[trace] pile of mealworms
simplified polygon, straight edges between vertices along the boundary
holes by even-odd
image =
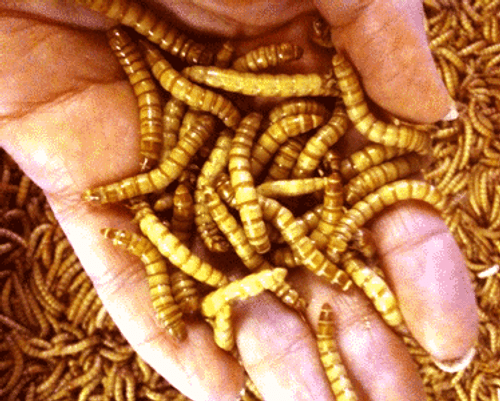
[[[446,87],[458,106],[459,118],[430,126],[412,125],[394,118],[383,121],[370,111],[357,76],[347,61],[332,49],[332,74],[271,75],[262,70],[301,58],[302,49],[287,43],[266,45],[235,59],[232,43],[224,43],[215,52],[163,23],[150,11],[128,0],[80,1],[89,7],[121,22],[107,33],[109,42],[138,97],[141,138],[141,174],[84,192],[84,199],[95,202],[127,202],[144,235],[103,227],[103,241],[108,240],[141,258],[145,268],[158,321],[179,342],[187,336],[182,315],[198,313],[213,327],[215,343],[231,353],[236,350],[231,323],[231,302],[243,300],[267,289],[300,313],[307,303],[286,281],[287,269],[301,265],[341,289],[360,286],[386,323],[402,336],[419,367],[428,397],[433,400],[498,400],[500,388],[498,358],[499,339],[500,189],[500,109],[500,0],[429,0],[424,2],[429,44]],[[8,400],[186,400],[133,351],[111,320],[39,189],[2,152],[0,194],[1,309],[0,314],[0,398]],[[480,308],[480,336],[474,360],[461,368],[440,366],[410,337],[393,295],[376,263],[376,249],[364,224],[387,205],[405,199],[420,199],[439,210],[467,259]],[[324,304],[317,329],[318,348],[334,393],[356,400],[335,347],[332,310]],[[189,252],[194,232],[211,252],[236,252],[250,272],[246,277],[231,282],[225,273]],[[369,141],[366,147],[342,160],[334,146],[351,122]],[[283,101],[265,115],[254,112],[243,115],[234,100],[239,96],[283,97]],[[311,38],[320,46],[331,47],[328,27],[318,19]],[[254,400],[260,397],[248,377],[241,399]],[[432,154],[434,160],[428,168],[420,164],[420,155]],[[425,182],[406,178],[423,169]],[[200,285],[213,290],[204,296],[197,292]],[[186,68],[178,68],[172,57],[180,58]]]

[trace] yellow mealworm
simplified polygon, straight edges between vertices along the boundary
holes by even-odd
[[[171,263],[187,274],[199,281],[215,287],[223,286],[228,283],[227,277],[220,271],[216,269],[208,263],[203,261],[195,255],[172,234],[165,225],[161,223],[150,208],[144,205],[140,205],[136,214],[141,230],[158,249],[162,255],[168,258]]]
[[[139,2],[132,0],[76,0],[77,3],[84,5],[93,10],[101,13],[110,18],[116,19],[122,24],[131,27],[164,50],[190,64],[198,64],[207,65],[211,64],[214,55],[204,45],[197,43],[190,39],[184,34],[180,32],[165,20],[160,18],[156,12],[144,6]]]
[[[23,175],[20,180],[16,197],[15,203],[18,208],[22,208],[27,198],[30,187],[31,181],[29,177],[25,175]]]
[[[139,257],[145,266],[150,292],[152,303],[158,320],[162,326],[166,328],[170,335],[180,341],[186,339],[186,329],[181,310],[172,297],[170,279],[166,262],[160,253],[148,239],[140,235],[128,231],[106,228],[100,231],[106,238],[110,239],[115,246],[119,246],[125,249],[134,255]]]
[[[215,182],[215,187],[216,191],[223,201],[229,206],[236,210],[237,206],[234,194],[234,190],[231,184],[229,175],[225,173],[220,173]]]
[[[313,99],[305,98],[292,98],[290,99],[286,99],[278,103],[274,108],[269,111],[267,118],[269,122],[274,123],[285,117],[301,114],[308,114],[321,115],[327,118],[330,113],[326,107],[321,103]]]
[[[440,56],[444,58],[454,66],[459,72],[464,73],[465,73],[466,69],[466,65],[465,64],[457,54],[449,48],[447,47],[440,47],[433,49],[432,52],[435,56]]]
[[[358,174],[370,168],[394,157],[407,153],[406,150],[374,143],[370,143],[363,148],[353,153],[345,159],[342,160],[340,164],[340,172],[345,180],[349,180]]]
[[[303,54],[303,49],[299,46],[289,43],[285,43],[265,45],[257,48],[236,59],[232,64],[232,68],[237,71],[244,72],[249,71],[256,72],[264,70],[270,67],[275,67],[286,63],[290,61],[297,60],[301,58]]]
[[[259,195],[267,197],[273,197],[299,196],[314,193],[323,190],[327,179],[320,177],[313,177],[311,178],[291,179],[287,180],[269,181],[260,184],[256,189]]]
[[[357,76],[353,68],[342,54],[334,54],[332,61],[337,79],[337,83],[342,93],[342,97],[346,106],[348,116],[353,123],[356,129],[370,140],[374,142],[389,146],[393,146],[425,154],[430,150],[431,142],[430,134],[407,125],[401,125],[389,124],[377,119],[369,109]]]
[[[170,276],[172,293],[176,304],[178,304],[183,313],[190,314],[194,313],[200,309],[200,301],[198,291],[195,280],[180,270],[173,268]]]
[[[316,339],[321,361],[333,392],[337,401],[356,401],[358,399],[338,351],[334,336],[333,310],[329,304],[326,303],[322,305],[319,317]]]
[[[266,129],[252,148],[251,161],[251,170],[253,175],[257,176],[261,173],[265,166],[270,160],[273,154],[278,150],[279,146],[286,142],[288,138],[297,136],[313,129],[322,124],[324,118],[319,115],[300,114],[286,117],[279,120]]]
[[[229,243],[219,231],[210,214],[203,198],[203,189],[213,185],[216,178],[225,168],[229,160],[229,153],[232,142],[232,134],[230,130],[225,130],[220,133],[215,145],[207,160],[203,165],[197,180],[194,196],[195,202],[195,222],[197,230],[205,245],[211,252],[226,252],[229,248]]]
[[[230,92],[240,93],[245,95],[265,97],[294,97],[317,96],[337,96],[339,92],[332,77],[325,74],[321,75],[316,73],[306,74],[297,74],[289,75],[281,74],[275,75],[262,73],[258,74],[249,72],[240,72],[230,69],[223,69],[215,67],[192,66],[182,70],[182,74],[187,78],[195,82]]]
[[[115,202],[126,199],[160,190],[165,188],[172,182],[179,177],[195,153],[215,130],[215,119],[211,116],[205,113],[200,113],[198,117],[198,124],[191,129],[176,145],[172,150],[165,161],[156,168],[147,173],[143,173],[108,185],[96,187],[85,191],[82,195],[82,200],[102,203]]]
[[[232,313],[232,309],[230,304],[225,304],[221,306],[215,315],[210,321],[214,331],[214,340],[217,345],[221,348],[227,351],[231,351],[235,345],[235,340],[233,330],[233,326],[231,321]]]
[[[375,241],[370,231],[366,228],[359,228],[354,234],[352,240],[352,248],[360,253],[368,260],[372,260],[375,258],[377,250],[376,249]],[[377,268],[372,268],[378,275],[383,276],[383,271]]]
[[[279,230],[285,240],[291,248],[295,255],[301,262],[304,266],[320,277],[332,284],[339,285],[343,290],[347,290],[352,284],[347,275],[325,257],[315,246],[313,242],[304,233],[298,226],[292,213],[278,202],[270,198],[259,196],[259,202],[261,203],[265,218],[273,223]]]
[[[420,158],[414,154],[407,154],[373,167],[369,168],[350,180],[344,187],[345,201],[351,205],[355,203],[371,192],[385,184],[405,177],[412,174],[419,172],[421,167]]]
[[[335,149],[329,149],[322,158],[321,163],[322,168],[318,168],[318,173],[325,175],[329,175],[335,171],[340,171],[340,166],[342,158],[339,152]]]
[[[191,238],[192,232],[192,227],[194,223],[194,200],[188,188],[185,184],[179,184],[174,191],[173,204],[173,211],[170,229],[172,233],[182,242],[186,242]]]
[[[166,159],[170,152],[175,146],[178,140],[178,134],[182,119],[186,111],[187,107],[185,103],[174,97],[173,97],[167,101],[163,109],[163,113],[162,117],[163,127],[162,135],[163,139],[163,147],[160,156],[160,162],[162,162]]]
[[[264,181],[279,180],[289,178],[290,175],[295,165],[296,161],[306,142],[306,138],[303,136],[299,136],[294,138],[289,138],[278,150],[271,164],[268,169],[267,174]]]
[[[5,384],[0,390],[0,395],[3,396],[8,395],[11,391],[18,383],[22,376],[24,371],[25,365],[25,361],[23,355],[20,348],[18,344],[15,340],[14,334],[10,335],[4,335],[2,339],[8,345],[8,349],[12,355],[12,358],[14,362],[14,366],[8,379]]]
[[[346,252],[342,258],[342,264],[345,270],[357,286],[363,290],[367,297],[371,300],[374,307],[380,314],[384,321],[400,335],[408,335],[409,332],[406,326],[396,298],[394,294],[386,282],[352,252]]]
[[[226,98],[221,95],[194,84],[183,76],[173,68],[169,62],[164,58],[158,50],[151,45],[145,42],[140,42],[145,58],[151,69],[153,74],[165,90],[194,109],[208,112],[220,118],[225,125],[230,128],[236,127],[241,118],[239,110]]]
[[[236,300],[244,300],[257,295],[267,290],[274,292],[285,279],[287,274],[287,270],[283,268],[275,268],[271,269],[265,269],[255,273],[250,274],[241,279],[232,282],[210,293],[203,298],[201,306],[201,312],[204,317],[211,318],[215,316],[224,305],[229,304]]]
[[[442,33],[438,36],[432,39],[429,43],[429,47],[432,51],[433,50],[438,47],[444,45],[448,42],[454,37],[456,33],[453,29],[446,30],[448,31]]]
[[[302,265],[301,261],[298,257],[294,255],[292,250],[289,246],[273,249],[270,256],[273,264],[277,266],[280,266],[288,268],[294,268]]]
[[[139,49],[126,32],[121,28],[114,28],[107,32],[107,35],[109,44],[128,77],[138,101],[140,125],[140,148],[141,162],[140,160],[141,171],[148,171],[156,165],[160,157],[160,153],[162,146],[162,115],[160,95],[158,88],[149,71],[146,63]]]
[[[321,250],[325,248],[331,234],[332,234],[335,224],[343,214],[343,191],[341,178],[339,172],[333,172],[329,177],[325,179],[325,187],[323,203],[320,218],[316,227],[310,234],[311,239],[319,250]]]
[[[235,51],[235,46],[230,42],[228,41],[223,43],[221,48],[219,50],[215,55],[215,59],[214,64],[216,67],[223,68],[228,68],[230,65],[234,55]]]
[[[235,133],[229,155],[229,161],[228,168],[230,176],[231,184],[234,190],[236,203],[239,210],[240,216],[245,233],[251,245],[254,246],[258,253],[266,253],[270,248],[270,243],[265,225],[262,216],[262,212],[259,204],[257,200],[257,192],[254,185],[254,180],[250,171],[250,157],[253,140],[260,125],[262,119],[262,115],[257,113],[252,113],[243,118]]]
[[[340,254],[344,252],[347,248],[347,244],[352,238],[356,230],[360,228],[376,214],[385,208],[399,201],[413,199],[423,201],[433,206],[437,211],[441,212],[446,208],[447,199],[433,186],[425,182],[406,179],[387,184],[368,195],[362,200],[358,202],[342,216],[336,225],[332,235],[327,246],[327,254],[330,259],[335,262],[339,260]]]
[[[153,208],[154,211],[161,212],[168,210],[173,208],[173,194],[171,193],[162,193],[159,198],[155,200]]]
[[[316,133],[309,139],[297,160],[292,172],[292,177],[297,178],[312,176],[314,171],[318,166],[321,160],[326,153],[345,133],[347,129],[349,121],[346,112],[345,108],[342,103],[338,102],[330,119],[325,125],[318,129]]]

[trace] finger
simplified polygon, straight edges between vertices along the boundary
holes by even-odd
[[[461,358],[474,344],[478,335],[478,319],[477,306],[469,274],[460,250],[442,219],[425,205],[410,202],[406,202],[397,207],[390,208],[373,222],[372,229],[377,242],[381,264],[400,302],[401,309],[410,330],[423,347],[436,358],[443,361]]]
[[[243,364],[250,377],[266,400],[308,400],[329,401],[333,399],[320,362],[314,337],[311,330],[299,317],[295,312],[287,308],[280,303],[270,294],[262,294],[237,306],[233,318],[237,344]]]
[[[307,310],[307,317],[316,331],[319,315],[322,305],[326,302],[330,304],[334,312],[335,338],[340,355],[359,399],[364,399],[373,401],[382,400],[425,400],[425,395],[416,365],[409,354],[403,341],[383,322],[366,297],[357,287],[353,287],[346,292],[342,292],[325,283],[309,271],[292,274],[291,282],[295,283],[301,294],[311,301]]]
[[[401,1],[346,1],[334,2],[317,0],[316,4],[321,13],[332,26],[332,39],[337,50],[344,52],[357,69],[361,77],[364,89],[372,100],[386,110],[404,119],[422,122],[434,122],[446,116],[450,110],[453,102],[437,72],[427,41],[423,24],[424,17],[421,0]]]

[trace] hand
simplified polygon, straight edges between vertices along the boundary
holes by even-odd
[[[201,321],[189,322],[187,342],[177,345],[156,324],[141,263],[103,240],[98,231],[103,227],[133,229],[128,212],[118,205],[94,206],[79,201],[83,190],[138,173],[138,125],[136,100],[125,76],[108,47],[103,31],[114,23],[78,6],[39,1],[10,3],[0,6],[3,12],[0,27],[0,89],[0,144],[45,193],[58,219],[114,321],[138,353],[167,380],[193,400],[234,399],[242,387],[243,369],[231,356],[215,347],[211,328]],[[247,1],[161,2],[157,6],[181,26],[234,39],[240,54],[262,43],[292,41],[305,49],[303,60],[285,67],[284,71],[328,71],[331,55],[306,40],[316,6],[333,27],[335,47],[346,52],[358,70],[368,95],[381,107],[405,119],[430,123],[445,116],[451,101],[439,79],[426,45],[420,2],[350,2],[338,0],[313,3],[301,1],[251,2]],[[462,357],[474,343],[479,328],[473,291],[462,256],[442,220],[429,208],[407,201],[374,219],[372,226],[380,256],[380,263],[400,301],[401,309],[414,336],[436,359],[451,360]],[[338,344],[360,398],[374,400],[391,399],[424,400],[423,387],[414,364],[402,341],[385,325],[359,291],[348,294],[338,292],[308,273],[291,274],[291,281],[310,303],[307,313],[315,328],[321,304],[328,301],[335,309]],[[250,300],[236,310],[234,324],[244,365],[266,400],[333,400],[318,358],[313,333],[299,317],[266,294]],[[353,135],[347,149],[359,147]]]

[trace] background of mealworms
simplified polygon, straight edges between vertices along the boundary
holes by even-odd
[[[186,399],[143,362],[129,346],[105,311],[91,284],[54,218],[42,193],[2,150],[1,157],[0,214],[0,398],[8,400],[104,399],[113,400],[179,400]],[[447,223],[466,256],[480,309],[480,333],[477,356],[466,369],[457,373],[446,373],[433,364],[429,355],[420,348],[410,345],[409,349],[418,364],[430,400],[498,400],[500,389],[500,367],[498,363],[500,343],[500,287],[498,269],[500,262],[500,138],[500,125],[500,1],[438,0],[425,2],[427,29],[431,49],[448,90],[459,106],[460,118],[450,123],[442,123],[433,140],[434,163],[425,171],[424,177],[446,194],[454,195]]]

